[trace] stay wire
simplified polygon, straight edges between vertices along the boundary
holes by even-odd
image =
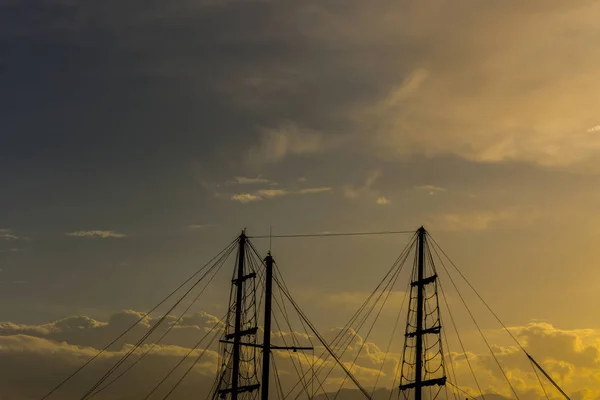
[[[359,332],[362,328],[381,299],[381,298],[386,292],[389,286],[397,277],[403,266],[407,256],[409,253],[408,251],[404,259],[397,260],[394,264],[393,273],[391,277],[387,282],[385,286],[363,317],[354,331]],[[352,335],[343,335],[335,346],[343,348],[342,352],[337,356],[341,358],[345,354],[352,339]],[[323,379],[324,381],[328,379],[335,367],[335,364],[333,364]],[[326,368],[326,364],[324,362],[317,370],[316,375],[323,369]],[[335,399],[339,395],[339,391],[337,391]],[[349,327],[344,329],[344,334],[347,329],[352,329]],[[397,270],[398,265],[400,265],[400,271]],[[354,367],[355,360],[350,368]],[[342,384],[346,381],[346,376]],[[329,358],[327,357],[325,361]],[[295,400],[297,400],[297,396]]]
[[[529,357],[531,357],[524,347],[501,320],[479,293],[472,285],[458,268],[451,258],[447,254],[435,240],[434,238],[430,236],[432,241],[437,248],[446,258],[480,300],[497,321],[524,353]],[[531,366],[534,371],[540,385],[545,395],[546,399],[550,400],[536,369],[530,359]],[[434,251],[438,252],[434,247]]]
[[[132,325],[102,349],[86,362],[77,369],[40,399],[41,400],[45,400],[75,376],[82,370],[96,359],[120,339],[158,308],[195,277],[199,274],[231,246],[235,243],[237,239],[235,239],[203,266],[167,296],[146,313]]]
[[[468,396],[467,400],[470,398],[471,400],[475,400],[475,398],[469,393],[452,383],[451,381],[447,380],[447,384],[448,383],[454,388],[459,391]]]
[[[458,339],[459,343],[468,366],[472,376],[481,395],[482,400],[485,400],[485,397],[480,385],[475,374],[472,366],[463,343],[462,338],[461,338],[455,321],[451,310],[442,284],[440,279],[439,285],[440,283],[440,291],[448,312],[451,321]]]
[[[299,346],[299,342],[295,339],[294,332],[289,321],[289,317],[285,305],[285,301],[282,293],[280,289],[279,294],[281,298],[281,305],[274,294],[272,297],[277,307],[283,315],[291,334],[293,344]],[[305,382],[304,379],[308,371],[304,372],[300,360],[298,360],[301,373],[299,373],[293,358],[289,349],[287,354],[290,354],[290,360],[299,378],[299,382],[310,400],[311,396],[308,390],[308,383]],[[262,258],[255,247],[250,242],[250,246],[256,257],[260,259]],[[299,319],[311,344],[314,348],[312,341],[301,318]],[[261,283],[264,281],[264,274],[260,269],[257,273],[260,279]],[[282,332],[281,328],[276,317],[274,315],[273,318],[279,331]],[[285,347],[288,347],[287,343],[284,337],[281,337]],[[274,276],[277,274],[276,268],[273,272]],[[326,398],[329,399],[328,394],[324,391]],[[322,389],[323,384],[317,379]],[[305,354],[305,357],[308,362],[308,358]],[[264,267],[264,259],[262,263]]]
[[[381,364],[381,368],[379,368],[379,372],[377,375],[377,379],[375,379],[375,383],[371,392],[371,396],[375,395],[375,390],[383,372],[383,368],[385,367],[385,362],[387,361],[387,357],[389,353],[392,346],[392,342],[394,341],[394,336],[398,327],[399,322],[400,324],[400,318],[402,315],[402,310],[406,301],[406,297],[410,291],[410,284],[408,282],[406,290],[402,299],[402,303],[400,306],[400,310],[397,317],[392,330],[392,334],[390,336],[390,340],[385,351],[385,355]],[[395,383],[394,381],[392,384],[392,391]]]
[[[531,364],[537,379],[544,394],[547,400],[549,400],[549,397],[544,385],[538,372],[533,363],[533,361],[529,360]]]
[[[115,371],[136,351],[139,347],[162,323],[169,315],[187,296],[219,263],[226,259],[226,255],[222,255],[220,260],[211,266],[209,270],[196,281],[184,294],[157,322],[124,356],[111,367],[107,373],[89,390],[80,400],[85,400]]]
[[[307,325],[313,333],[321,343],[336,361],[338,364],[351,379],[360,391],[364,394],[367,399],[372,400],[371,396],[366,390],[354,376],[345,366],[332,350],[304,313],[293,299],[290,294],[283,289],[282,284],[276,279],[274,279],[277,284],[283,292],[302,319],[305,321]]]
[[[180,361],[167,375],[143,400],[147,400],[168,378],[187,358],[195,349],[199,347],[202,342],[207,337],[225,320],[226,316],[220,319],[203,338],[198,342],[196,344]],[[191,371],[204,355],[208,349],[219,335],[219,332],[216,333],[206,347],[195,360],[193,363],[179,380],[167,394],[163,398],[163,400],[167,399],[174,391],[183,381]]]
[[[490,345],[478,324],[470,309],[467,304],[450,274],[445,265],[442,259],[440,257],[441,264],[449,278],[463,304],[465,307],[479,333],[503,375],[506,381],[514,395],[517,400],[519,400],[519,397],[516,391],[512,385],[500,363],[493,351]]]
[[[365,346],[370,335],[385,306],[402,271],[405,265],[406,259],[408,257],[408,253],[407,256],[400,264],[398,270],[395,275],[390,281],[390,284],[385,288],[389,287],[384,299],[378,312],[375,317],[373,322],[364,339],[363,340],[363,344],[360,348],[350,367],[351,370],[355,365],[357,360]],[[346,381],[347,377],[345,377],[334,399],[337,400],[337,398],[342,389],[343,385]],[[381,297],[376,301],[379,302],[379,301]]]
[[[248,236],[248,238],[255,239],[261,239],[284,238],[292,238],[315,237],[325,237],[348,236],[360,236],[381,235],[404,234],[414,234],[416,231],[379,231],[377,232],[356,232],[334,233],[325,233],[303,234],[272,235],[268,235]]]
[[[411,240],[400,255],[395,261],[384,277],[351,318],[335,337],[332,342],[331,346],[337,347],[343,340],[347,331],[351,326],[359,317],[364,309],[368,306],[372,298],[378,291],[381,286],[387,281],[388,277],[397,267],[397,266],[405,256],[405,252],[410,252],[410,250],[413,246],[417,238],[417,234],[414,234]],[[326,350],[318,357],[324,361],[314,372],[316,377],[324,367],[325,369],[325,362],[329,359],[330,355],[328,354],[323,360],[322,358],[327,352]],[[291,391],[287,394],[291,394]],[[294,387],[292,391],[296,388]]]
[[[292,344],[299,347],[300,343],[296,340],[294,331],[291,326],[284,299],[280,290],[279,294],[281,297],[281,304],[274,292],[272,297],[276,305],[283,317],[288,327],[292,340]],[[296,363],[290,349],[286,350],[290,356],[290,360],[302,384],[303,389],[309,399],[312,398],[308,390],[308,385],[303,379],[306,374],[303,370],[302,365],[300,360],[298,360],[298,367]],[[287,341],[283,335],[283,331],[276,316],[273,314],[273,319],[277,328],[281,334],[281,339],[283,342],[285,347],[289,347]],[[264,273],[257,268],[257,277],[258,275],[264,288]],[[262,258],[261,256],[253,245],[250,246],[252,250],[258,259]],[[274,360],[273,352],[271,352],[271,356]],[[265,266],[264,265],[264,260],[259,261]],[[306,331],[307,337],[309,337],[308,333]],[[283,391],[282,385],[281,390]],[[300,373],[298,370],[299,367]]]
[[[371,396],[373,396],[382,373],[394,338],[402,313],[407,296],[410,290],[410,283],[408,283],[402,303],[393,327],[389,342],[386,349],[384,358],[371,393]]]
[[[102,392],[131,370],[136,365],[144,359],[148,354],[152,352],[155,347],[177,326],[183,318],[189,311],[193,305],[197,302],[200,296],[205,292],[207,288],[217,275],[224,264],[222,263],[215,271],[213,275],[206,284],[188,306],[178,318],[157,341],[152,344],[150,348],[139,357],[135,362],[131,364],[120,374],[104,386],[99,389],[88,397],[89,400],[94,397],[98,394]]]

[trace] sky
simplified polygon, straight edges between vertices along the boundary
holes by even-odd
[[[600,322],[594,306],[600,301],[597,242],[600,237],[600,75],[598,50],[600,5],[589,0],[459,1],[373,0],[174,0],[170,1],[0,0],[0,339],[2,367],[0,395],[7,399],[37,398],[95,351],[128,320],[146,311],[233,240],[245,227],[250,236],[329,232],[414,231],[423,224],[500,317],[576,399],[600,399]],[[292,294],[322,332],[332,332],[344,325],[407,244],[410,234],[388,236],[276,239],[270,245]],[[543,394],[494,319],[480,322],[525,398],[540,398]],[[228,307],[230,269],[210,286],[187,326],[192,337]],[[511,398],[480,343],[470,350],[488,379],[486,390]],[[182,337],[152,356],[145,373],[160,376],[162,361],[186,352],[192,339]],[[369,343],[385,349],[394,312]],[[459,319],[467,337],[477,337],[466,313]],[[213,372],[211,362],[197,371],[197,383]],[[265,254],[270,241],[256,238],[253,242]],[[373,385],[373,374],[365,367],[363,381]],[[105,357],[119,357],[120,348]]]

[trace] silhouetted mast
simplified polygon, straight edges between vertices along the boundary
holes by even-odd
[[[413,280],[411,284],[411,300],[408,313],[402,362],[402,371],[400,391],[415,389],[415,400],[422,400],[422,388],[435,385],[442,386],[446,384],[445,370],[441,345],[441,340],[437,341],[438,347],[424,348],[424,335],[436,335],[441,339],[441,325],[439,315],[439,306],[437,296],[437,275],[432,264],[433,275],[425,277],[426,245],[427,232],[423,226],[417,232],[416,263],[413,272]],[[432,364],[435,357],[439,356],[439,368],[428,368],[426,364]],[[433,285],[433,295],[426,297],[425,290],[429,285]],[[426,304],[429,299],[435,302],[428,313]],[[428,317],[433,317],[430,326],[426,326]],[[441,375],[434,375],[429,371],[441,371]],[[412,303],[416,298],[416,309],[412,309]],[[431,350],[435,351],[433,356],[426,354]]]
[[[231,386],[232,392],[232,400],[237,400],[238,392],[240,365],[240,359],[241,325],[243,292],[242,287],[244,280],[245,245],[246,243],[246,239],[245,232],[242,232],[239,238],[238,267],[237,274],[237,278],[234,283],[237,286],[236,295],[235,328],[233,350],[233,359],[232,382]]]
[[[423,281],[424,271],[424,250],[425,230],[422,226],[418,231],[418,260],[417,301],[416,347],[416,372],[415,383],[416,385],[415,400],[422,400],[422,371],[423,367],[422,363],[425,355],[423,353],[423,322],[424,300],[424,285]]]
[[[263,363],[261,396],[261,400],[268,400],[269,394],[270,357],[271,351],[271,328],[272,306],[272,291],[273,269],[273,259],[270,252],[269,253],[265,260],[266,273],[265,276],[265,304],[264,327],[263,352]]]

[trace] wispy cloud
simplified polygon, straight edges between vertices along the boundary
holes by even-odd
[[[253,178],[240,176],[235,177],[234,180],[229,184],[242,184],[240,185],[249,184],[276,184],[276,183],[270,180],[259,175],[259,176]]]
[[[537,209],[523,208],[513,208],[502,210],[474,210],[437,214],[429,218],[428,225],[433,226],[435,229],[449,231],[481,231],[503,226],[523,225],[531,222],[540,217],[540,213]]]
[[[257,195],[260,197],[264,198],[268,198],[284,196],[290,194],[290,192],[284,189],[263,189],[257,191]]]
[[[600,131],[600,125],[595,125],[597,126],[592,127],[587,130],[587,132],[596,132]]]
[[[435,193],[448,191],[446,189],[442,187],[431,185],[423,185],[421,186],[416,186],[415,189],[424,191],[428,192],[429,195],[434,195]]]
[[[338,138],[308,129],[301,128],[297,124],[290,122],[286,122],[274,128],[267,128],[263,129],[260,145],[251,149],[248,154],[248,161],[255,164],[270,163],[277,163],[289,156],[303,156],[321,153],[338,147],[340,143]]]
[[[24,250],[20,248],[10,248],[8,249],[0,249],[0,253],[3,252],[7,252],[14,253],[21,252]]]
[[[11,229],[3,228],[5,229],[0,229],[0,239],[9,240],[16,240],[21,239],[13,233]]]
[[[275,189],[262,189],[252,193],[245,193],[235,194],[230,198],[232,200],[244,203],[279,197],[295,195],[303,195],[325,193],[333,191],[332,187],[316,187],[314,188],[306,188],[297,190]]]
[[[387,205],[391,204],[391,200],[383,196],[382,196],[378,198],[376,202],[379,205]]]
[[[98,238],[102,239],[109,238],[123,238],[128,236],[122,233],[115,232],[110,230],[81,230],[79,231],[69,232],[64,235],[72,237],[91,238]]]
[[[344,195],[349,198],[354,198],[358,197],[363,193],[370,191],[372,187],[382,175],[382,172],[379,168],[370,172],[367,177],[363,186],[358,186],[348,185],[344,187]]]
[[[235,194],[231,196],[231,200],[240,202],[241,203],[247,203],[262,200],[262,197],[253,194],[247,193],[241,193],[239,194]]]
[[[187,226],[189,227],[188,228],[193,230],[209,228],[209,227],[213,227],[216,225],[212,224],[191,224]]]
[[[312,194],[330,192],[333,190],[331,187],[317,187],[315,188],[310,188],[302,189],[297,191],[298,194]]]

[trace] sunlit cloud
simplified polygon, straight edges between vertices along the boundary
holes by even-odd
[[[128,236],[125,234],[109,230],[82,230],[78,231],[70,232],[64,235],[72,237],[89,238],[98,238],[102,239],[111,238],[123,238]]]
[[[243,203],[286,196],[299,195],[304,195],[324,193],[330,192],[334,189],[330,187],[318,187],[314,188],[306,188],[297,190],[275,189],[262,189],[258,190],[254,193],[246,193],[236,194],[231,197],[231,200],[237,201]]]
[[[261,197],[262,198],[267,198],[284,196],[290,194],[290,192],[286,190],[282,189],[263,189],[258,191],[257,190],[257,195]]]
[[[251,149],[247,156],[249,161],[254,164],[273,163],[277,163],[289,156],[307,156],[325,152],[339,147],[340,140],[334,137],[308,129],[300,128],[297,124],[290,122],[286,122],[274,128],[265,128],[263,130],[259,145]]]
[[[331,187],[318,187],[316,188],[310,188],[302,189],[297,191],[298,194],[312,194],[330,192],[333,190]]]
[[[236,201],[242,203],[247,203],[262,200],[262,197],[248,193],[242,193],[238,194],[235,194],[231,196],[231,200]]]
[[[376,202],[379,205],[387,205],[391,204],[391,201],[387,198],[383,196],[382,196],[378,198]]]
[[[270,180],[259,175],[259,176],[252,178],[240,176],[235,177],[232,183],[235,184],[245,185],[246,184],[250,185],[253,184],[276,184],[276,183]]]
[[[415,188],[418,190],[420,190],[428,192],[429,195],[433,195],[438,192],[445,192],[447,189],[437,186],[431,185],[423,185],[421,186],[416,186]]]
[[[587,131],[590,132],[596,132],[600,131],[600,125],[597,125],[593,127],[588,129]]]
[[[207,228],[216,226],[213,224],[191,224],[187,226],[189,227],[188,228],[192,230],[204,229]]]
[[[0,239],[11,240],[16,240],[21,239],[13,233],[11,229],[3,228],[4,229],[0,229]]]

